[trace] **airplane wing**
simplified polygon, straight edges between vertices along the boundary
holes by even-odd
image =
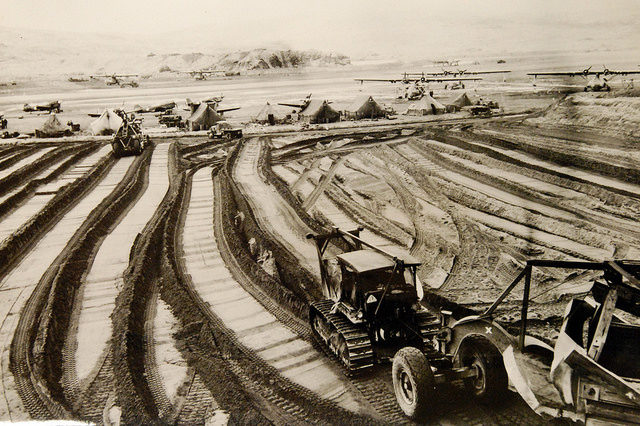
[[[636,74],[640,74],[640,70],[630,70],[628,71],[608,71],[608,74],[621,75]]]
[[[284,103],[278,103],[278,105],[285,106],[293,107],[297,108],[301,108],[305,106],[302,104]],[[386,81],[385,79],[384,81]]]
[[[357,78],[353,80],[361,82],[368,81],[389,82],[393,83],[400,82],[434,82],[457,81],[474,81],[481,80],[481,78],[447,77],[422,77],[418,78],[414,78],[382,79],[375,79]]]
[[[466,71],[462,74],[475,75],[490,74],[505,73],[509,73],[512,71],[510,70],[492,70],[490,71]]]
[[[223,108],[225,109],[218,108],[215,112],[222,113],[235,110],[239,110],[241,108],[239,107],[234,107],[230,108]]]
[[[401,81],[420,81],[420,79],[406,79],[406,80],[401,78],[397,79],[378,79],[360,78],[356,78],[355,81],[357,81],[361,82],[367,81],[390,82],[393,83]],[[293,105],[286,105],[289,106],[295,106]]]
[[[435,82],[454,81],[475,81],[482,80],[482,78],[476,77],[449,77],[445,78],[425,78],[424,81],[427,82]],[[418,80],[421,81],[423,80]]]
[[[536,72],[532,73],[527,73],[527,75],[534,76],[534,77],[539,76],[571,76],[584,75],[584,73],[582,72]]]

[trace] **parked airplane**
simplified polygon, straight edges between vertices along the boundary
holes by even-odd
[[[483,80],[478,77],[457,77],[453,78],[443,77],[435,77],[429,76],[423,73],[408,73],[404,72],[400,78],[394,79],[395,78],[387,79],[365,78],[357,78],[353,80],[358,81],[362,84],[366,81],[372,81],[396,83],[401,83],[408,84],[418,82],[424,83],[435,82],[464,81],[472,81]]]
[[[226,77],[235,76],[239,76],[241,72],[235,72],[220,70],[194,70],[190,71],[178,71],[178,73],[184,74],[188,74],[196,80],[206,80],[213,75]]]
[[[610,91],[611,87],[608,83],[617,76],[622,76],[634,74],[640,74],[640,70],[611,70],[603,65],[603,71],[591,71],[592,66],[591,66],[581,71],[569,72],[533,72],[526,74],[533,77],[535,86],[535,81],[538,76],[559,77],[574,77],[579,76],[583,78],[596,77],[590,80],[589,80],[583,91],[592,91],[596,92],[601,91]]]
[[[113,85],[117,85],[121,87],[129,86],[134,87],[138,87],[138,83],[134,80],[124,81],[120,80],[125,77],[137,77],[139,74],[111,74],[109,75],[91,75],[90,78],[93,79],[101,78],[105,78],[105,84],[109,86]]]
[[[278,103],[278,105],[285,106],[287,106],[295,108],[300,108],[298,109],[303,110],[310,104],[312,95],[311,93],[308,95],[302,100],[296,103],[293,102],[289,103]]]
[[[134,106],[133,112],[138,113],[145,113],[164,112],[174,110],[172,109],[176,107],[176,103],[174,101],[170,101],[165,103],[156,105],[145,108],[138,105]]]
[[[34,105],[24,104],[23,109],[24,112],[35,112],[40,111],[53,112],[57,113],[62,112],[61,106],[60,102],[56,100],[43,104]]]
[[[220,108],[220,104],[225,96],[221,95],[219,96],[214,96],[210,98],[202,100],[203,101],[197,102],[193,101],[189,98],[186,99],[186,103],[189,111],[193,112],[203,103],[210,105],[216,112],[222,115],[226,112],[232,111],[241,109],[240,107],[236,107]]]
[[[444,69],[439,72],[431,72],[409,73],[404,73],[407,75],[417,77],[427,77],[448,76],[452,76],[454,77],[466,75],[476,75],[495,74],[510,73],[512,70],[497,70],[477,71],[461,70],[463,69],[454,70],[450,70]]]

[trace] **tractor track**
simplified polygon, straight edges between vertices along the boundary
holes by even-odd
[[[162,144],[152,150],[145,150],[142,163],[135,169],[136,173],[131,177],[130,182],[121,192],[119,197],[111,201],[109,208],[114,213],[108,213],[100,224],[100,233],[93,241],[85,243],[87,246],[82,256],[85,266],[77,271],[74,311],[75,320],[64,345],[64,372],[63,376],[66,392],[75,397],[83,387],[82,382],[90,382],[107,351],[107,340],[111,333],[100,333],[111,328],[110,315],[114,307],[116,297],[121,287],[122,276],[130,261],[129,252],[135,238],[150,218],[166,191],[168,184],[163,185],[163,180],[167,180],[167,154],[168,144]]]
[[[72,155],[72,153],[77,152],[83,148],[87,144],[74,144],[69,146],[62,146],[52,149],[31,162],[14,171],[9,175],[0,180],[0,196],[4,196],[14,190],[22,186],[34,176],[59,162],[65,157]]]
[[[0,171],[3,171],[8,168],[27,157],[33,154],[40,149],[38,146],[31,145],[29,146],[21,146],[13,150],[7,150],[7,154],[0,162]]]
[[[82,161],[45,186],[53,186],[54,190],[36,199],[32,198],[9,216],[2,219],[2,226],[7,227],[8,221],[12,220],[16,223],[11,226],[12,233],[0,243],[0,276],[8,271],[21,255],[32,247],[55,223],[68,209],[69,203],[89,189],[83,182],[87,179],[91,180],[90,176],[96,177],[108,172],[116,162],[115,158],[109,153],[99,159],[95,158],[85,159],[91,161],[89,170],[80,170],[80,174],[74,176],[74,170],[81,165]],[[16,213],[23,209],[34,213],[28,213],[26,220]],[[72,179],[71,183],[62,187],[67,176]],[[33,201],[34,207],[28,206]]]
[[[560,183],[564,180],[596,188],[611,193],[637,199],[640,198],[638,191],[631,190],[614,184],[601,184],[602,176],[595,174],[591,170],[599,170],[597,166],[593,167],[595,162],[586,164],[578,157],[574,155],[566,155],[562,156],[559,152],[548,150],[544,147],[527,148],[517,144],[505,141],[496,137],[474,132],[462,132],[454,136],[447,132],[437,131],[430,135],[432,139],[467,150],[485,155],[518,166],[560,178]],[[576,173],[569,173],[568,167],[572,167],[576,172],[581,172],[579,177]]]
[[[502,424],[506,425],[526,419],[529,424],[538,424],[542,423],[541,419],[534,413],[521,401],[517,400],[498,410],[460,402],[464,397],[456,387],[447,392],[457,395],[452,399],[441,402],[443,406],[440,422],[444,424],[458,424],[462,423],[469,424]],[[387,367],[380,366],[369,374],[358,377],[350,378],[353,384],[389,423],[410,423],[401,411],[397,405],[393,391],[388,375]],[[459,262],[453,261],[451,272],[455,272],[460,267]],[[335,357],[323,345],[319,344],[322,349],[333,358]]]
[[[79,279],[92,258],[90,254],[94,245],[100,240],[112,222],[118,220],[119,212],[125,210],[130,200],[135,197],[144,181],[143,175],[146,171],[144,164],[148,159],[149,155],[137,158],[127,170],[124,177],[96,208],[91,211],[68,243],[42,277],[27,304],[18,324],[12,347],[21,348],[12,353],[12,358],[19,368],[28,368],[32,376],[32,381],[48,389],[57,406],[64,408],[72,416],[74,400],[65,394],[60,382],[66,359],[62,352],[64,341],[69,329]],[[29,342],[35,342],[32,348]]]
[[[11,180],[11,175],[25,168],[30,169],[32,164],[37,164],[50,153],[55,150],[65,150],[64,147],[57,148],[54,146],[50,146],[35,150],[29,155],[25,156],[11,165],[0,170],[0,194],[3,194],[4,192],[12,187],[11,182],[3,185],[1,183],[5,182],[7,179]]]
[[[14,155],[24,149],[25,149],[24,145],[19,145],[15,143],[10,143],[12,144],[4,144],[0,145],[0,162],[4,161],[7,158],[13,155]]]
[[[278,323],[271,323],[267,320],[265,324],[269,324],[269,329],[276,327],[265,335],[260,325],[257,326],[256,330],[261,337],[255,342],[261,342],[263,338],[265,343],[258,343],[257,349],[250,349],[251,346],[256,347],[256,344],[252,342],[253,338],[249,338],[250,335],[246,335],[247,331],[244,332],[236,330],[249,330],[252,328],[246,329],[242,324],[244,320],[224,320],[217,316],[222,313],[224,318],[230,315],[220,310],[220,304],[218,303],[209,308],[202,304],[203,309],[209,311],[210,320],[216,325],[216,329],[220,329],[239,349],[257,365],[261,365],[263,370],[270,373],[271,380],[275,380],[277,384],[275,388],[268,385],[266,389],[262,384],[261,394],[286,413],[298,418],[298,422],[301,421],[301,414],[305,413],[302,419],[317,417],[322,407],[334,411],[342,412],[341,416],[347,416],[347,411],[340,408],[333,402],[329,402],[319,397],[301,385],[293,382],[302,381],[301,383],[310,383],[307,379],[303,379],[304,374],[297,379],[298,376],[287,373],[283,376],[276,366],[281,364],[271,355],[266,359],[273,359],[273,361],[266,362],[263,357],[268,353],[279,350],[279,357],[283,357],[282,361],[286,361],[289,357],[294,363],[304,363],[309,358],[305,353],[310,349],[304,349],[301,354],[295,355],[304,347],[310,348],[309,342],[301,346],[302,343],[294,343],[303,341],[291,331],[285,332],[283,328],[278,331],[278,327],[284,326],[289,330],[295,330],[299,332],[304,332],[308,336],[309,330],[303,325],[302,321],[294,317],[290,314],[276,305],[268,296],[264,295],[265,296],[258,299],[253,299],[253,305],[249,304],[244,308],[253,311],[259,312],[256,302],[258,301],[263,307],[267,306],[265,313],[268,312],[278,320]],[[237,290],[232,290],[226,285],[227,289],[219,295],[236,292],[239,296],[233,296],[231,300],[235,302],[234,298],[241,297],[242,292],[246,291],[243,304],[247,303],[254,297],[252,293],[259,292],[258,288],[250,284],[250,278],[246,281],[247,277],[237,263],[230,258],[226,258],[232,262],[225,266],[231,269],[233,275],[237,277],[238,281],[244,281],[241,287],[239,285]],[[206,214],[212,219],[218,241],[221,246],[221,253],[227,252],[225,240],[223,233],[225,232],[221,227],[222,219],[221,221],[222,208],[219,201],[213,202],[214,195],[213,193],[208,197],[209,202],[215,206],[214,211]],[[197,278],[202,276],[201,272],[194,276],[193,264],[193,260],[188,260],[189,253],[193,251],[192,247],[193,241],[187,251],[185,261],[186,273],[190,274],[193,285],[194,285],[204,278]],[[221,196],[219,183],[215,183],[215,197],[218,201]],[[209,247],[213,242],[213,235],[210,235],[209,242],[204,241],[196,244],[206,244],[202,247]],[[200,174],[194,177],[195,181],[207,185],[207,181],[203,182]],[[203,220],[198,219],[194,222],[195,219],[187,219],[186,227],[191,223],[199,223]],[[200,173],[205,175],[210,174],[210,169],[203,169]],[[322,364],[318,366],[315,360],[308,366],[317,365],[313,368],[320,368]],[[211,303],[216,300],[205,296],[203,297]],[[254,313],[254,316],[258,318],[264,316],[264,314]],[[323,380],[326,384],[326,372],[318,377],[323,377]],[[207,264],[214,266],[215,264],[209,263],[213,260],[206,260]],[[290,400],[294,396],[290,392],[295,392],[296,397]],[[264,320],[260,320],[255,324],[261,324]],[[286,349],[291,352],[285,350],[288,346],[294,346],[290,349]],[[269,335],[276,336],[274,341]],[[195,292],[203,291],[194,288]],[[198,235],[202,235],[204,231],[200,231]],[[288,360],[284,365],[291,364]],[[202,195],[202,189],[197,191]],[[210,222],[208,219],[204,226]],[[247,324],[248,328],[254,326]],[[310,412],[309,407],[314,407]],[[345,400],[341,396],[339,400]],[[204,303],[199,300],[198,304]],[[196,198],[199,203],[201,199]],[[267,344],[268,340],[273,342]],[[315,356],[311,359],[318,359]],[[258,383],[262,382],[264,380],[259,380]],[[224,297],[228,300],[228,295]],[[254,337],[258,339],[258,334]],[[215,305],[219,306],[216,310]],[[212,313],[211,309],[216,311]],[[210,180],[208,185],[211,186]],[[302,369],[301,373],[306,370]],[[301,367],[305,364],[300,364]],[[244,290],[246,288],[251,290]],[[283,324],[279,326],[276,324]]]
[[[13,210],[21,206],[26,200],[35,195],[37,191],[41,186],[52,182],[63,174],[78,162],[81,161],[99,149],[99,145],[90,145],[71,155],[59,164],[55,164],[51,167],[43,171],[40,176],[33,179],[22,186],[14,189],[0,198],[0,221]]]
[[[504,177],[499,177],[497,173],[487,173],[488,167],[496,167],[497,160],[485,157],[478,160],[485,160],[489,163],[479,165],[468,162],[479,159],[475,157],[463,158],[464,152],[456,148],[451,148],[451,153],[446,153],[447,157],[443,156],[440,146],[432,146],[438,142],[422,140],[423,148],[415,147],[425,151],[431,159],[445,168],[510,194],[514,197],[516,202],[500,197],[501,201],[517,206],[524,206],[528,209],[533,210],[538,214],[573,225],[577,219],[583,225],[592,228],[596,226],[628,235],[640,235],[636,229],[635,222],[604,213],[588,207],[584,207],[571,199],[577,196],[588,197],[588,195],[575,191],[566,189],[526,175],[519,171],[507,171]],[[497,169],[511,169],[506,163],[498,164]],[[531,205],[530,201],[535,201],[537,205]],[[536,192],[535,187],[542,188]],[[527,183],[526,187],[520,181]]]
[[[21,255],[30,249],[29,253],[20,258],[15,257],[11,262],[12,269],[9,273],[5,268],[5,275],[1,285],[3,305],[10,310],[3,315],[4,319],[0,331],[2,338],[2,383],[3,403],[0,409],[0,416],[14,420],[22,418],[29,412],[33,418],[50,418],[58,414],[51,404],[52,400],[50,396],[43,393],[45,388],[33,383],[31,365],[26,323],[37,321],[37,296],[33,289],[45,274],[51,264],[59,264],[62,259],[56,258],[76,232],[78,226],[123,177],[129,166],[129,162],[118,162],[109,155],[96,164],[89,173],[67,186],[60,192],[21,230],[28,233],[28,247],[15,247]],[[16,332],[20,319],[22,324],[20,333]],[[23,310],[27,297],[30,301]],[[46,294],[40,296],[40,304]],[[9,243],[16,240],[16,234]],[[18,394],[22,397],[22,401],[18,399]]]
[[[603,254],[596,245],[593,250],[579,241],[578,237],[567,234],[557,234],[552,230],[543,228],[531,220],[537,214],[530,214],[524,222],[504,214],[498,214],[488,206],[472,202],[477,196],[471,194],[475,192],[467,188],[464,183],[460,183],[455,179],[456,173],[450,171],[436,159],[432,159],[437,167],[431,172],[448,183],[449,188],[443,187],[444,192],[450,200],[462,207],[462,213],[474,220],[478,220],[486,226],[500,231],[509,233],[515,237],[565,253],[573,257],[594,259],[603,257]],[[591,250],[594,254],[588,254],[582,251],[569,248],[572,243],[578,246],[584,246],[584,250]],[[489,199],[496,199],[492,203],[499,205],[502,201],[492,194],[488,194]],[[526,209],[536,210],[535,206],[528,207],[523,199]],[[425,156],[420,161],[432,160],[429,156]],[[522,231],[512,231],[514,227],[520,227]],[[514,226],[507,226],[503,222],[511,222]],[[514,209],[522,208],[516,204],[512,204]],[[498,191],[503,191],[497,186],[493,186]],[[541,216],[550,217],[542,213]],[[426,164],[420,166],[427,168]],[[557,220],[556,216],[551,219]],[[557,239],[555,243],[550,242]]]

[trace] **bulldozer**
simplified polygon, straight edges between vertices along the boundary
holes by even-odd
[[[424,292],[416,273],[421,262],[407,254],[393,254],[360,238],[361,228],[349,232],[334,228],[332,232],[320,235],[310,234],[306,237],[315,241],[319,259],[324,299],[311,304],[309,316],[311,327],[315,335],[339,360],[349,375],[362,373],[376,364],[392,360],[396,352],[403,347],[412,346],[425,353],[435,352],[435,341],[443,323],[442,314],[434,314],[419,304]],[[347,249],[334,257],[327,254],[335,251],[337,247]]]
[[[133,155],[140,155],[149,141],[148,135],[143,134],[140,128],[141,120],[135,118],[133,114],[130,115],[121,110],[116,110],[115,113],[122,118],[122,124],[114,135],[111,143],[114,154],[118,157]]]

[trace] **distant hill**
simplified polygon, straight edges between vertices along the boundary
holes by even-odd
[[[146,72],[156,72],[167,67],[172,70],[187,70],[214,69],[234,72],[243,71],[269,70],[291,68],[339,66],[351,64],[350,58],[344,55],[314,51],[307,51],[284,49],[273,49],[259,48],[261,49],[244,50],[210,55],[200,53],[178,54],[148,54],[145,62],[142,66]]]
[[[34,30],[30,31],[0,27],[0,78],[23,78],[27,77],[70,74],[119,73],[158,74],[162,70],[187,71],[205,69],[214,69],[235,72],[260,72],[266,70],[273,70],[312,67],[329,67],[350,65],[350,58],[344,55],[313,50],[294,50],[281,46],[266,48],[246,49],[210,50],[205,46],[193,46],[192,50],[204,48],[203,52],[184,53],[184,47],[169,43],[161,43],[156,40],[142,36],[133,36],[98,34],[81,34]],[[174,49],[174,53],[166,53]]]

